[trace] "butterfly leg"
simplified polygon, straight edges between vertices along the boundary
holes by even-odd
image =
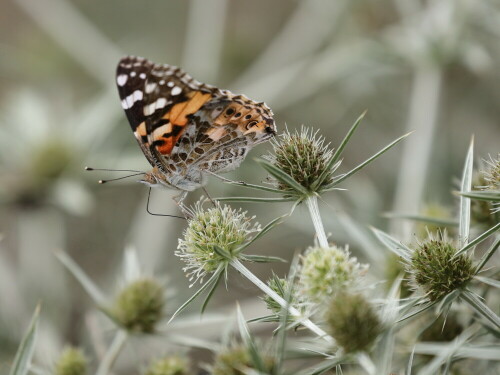
[[[215,208],[216,206],[216,204],[214,200],[213,200],[208,192],[204,186],[202,188],[207,197],[213,205]]]
[[[151,191],[152,188],[150,186],[148,193],[147,203],[146,210],[148,214],[155,216],[172,217],[174,218],[187,219],[186,217],[176,216],[177,215],[160,214],[154,213],[149,210],[149,205],[150,201]]]
[[[221,176],[213,172],[207,170],[205,172],[210,174],[224,182],[229,183],[235,185],[245,186],[249,185],[245,182],[243,181],[234,181]]]
[[[185,206],[183,202],[184,200],[187,196],[188,192],[187,191],[183,191],[178,195],[173,197],[173,199],[175,203],[179,208],[182,212],[185,218],[185,219],[189,219],[193,216],[186,206]]]

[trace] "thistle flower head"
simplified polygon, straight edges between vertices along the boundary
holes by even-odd
[[[435,239],[431,236],[425,241],[417,246],[412,255],[411,260],[407,267],[412,276],[413,283],[418,287],[421,287],[431,301],[438,300],[451,292],[464,286],[474,275],[475,271],[471,258],[464,254],[454,257],[455,254],[458,250],[452,241],[449,240],[445,234],[443,238]]]
[[[188,362],[185,358],[178,356],[170,356],[155,360],[149,365],[149,366],[143,375],[186,375],[190,374]]]
[[[363,295],[359,294],[339,293],[336,297],[331,300],[325,315],[329,330],[328,331],[345,353],[351,353],[370,350],[377,337],[382,332],[382,324],[380,318],[371,304],[367,301]]]
[[[347,248],[343,249],[336,246],[332,246],[328,248],[316,247],[309,248],[302,257],[299,272],[298,293],[306,300],[316,303],[323,301],[324,299],[355,285],[361,277],[366,273],[367,265],[360,264],[355,257],[351,257]]]
[[[85,375],[87,372],[87,360],[82,350],[72,347],[66,347],[62,352],[59,358],[55,364],[54,371],[55,375]]]
[[[291,134],[287,129],[280,137],[273,140],[273,154],[268,157],[275,166],[290,176],[298,183],[310,192],[321,191],[322,187],[327,186],[332,180],[334,170],[326,171],[328,162],[331,157],[333,152],[329,145],[325,145],[325,139],[311,128],[302,127],[300,131],[296,131]],[[277,182],[277,188],[286,192],[292,192],[294,189],[282,182]],[[325,171],[326,174],[320,184],[316,183]]]
[[[260,231],[260,224],[251,222],[254,217],[248,217],[245,211],[233,209],[229,206],[216,203],[215,207],[203,210],[203,200],[199,200],[191,211],[192,217],[188,222],[188,226],[184,233],[184,238],[179,239],[178,249],[175,253],[188,265],[184,269],[191,281],[201,279],[207,274],[219,269],[220,265],[228,262],[228,257],[237,257],[239,248],[250,239],[250,234]],[[223,251],[226,256],[220,254],[219,250]]]
[[[157,324],[162,319],[165,305],[165,295],[163,286],[157,281],[151,278],[141,278],[125,286],[121,291],[116,298],[111,314],[114,318],[122,327],[131,332],[140,333],[153,333]]]
[[[282,298],[286,299],[288,293],[288,288],[290,287],[289,283],[287,279],[281,278],[274,276],[268,282],[268,286]],[[283,309],[281,305],[274,300],[274,299],[267,295],[263,296],[263,300],[269,310],[276,314],[280,313]],[[294,290],[291,290],[291,299],[289,302],[290,305],[293,305],[295,301]]]
[[[500,190],[500,152],[495,160],[491,155],[489,160],[485,160],[486,166],[482,172],[483,178],[487,185],[483,188],[495,190]]]

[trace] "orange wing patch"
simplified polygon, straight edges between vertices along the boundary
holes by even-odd
[[[168,123],[156,129],[153,133],[153,137],[156,148],[162,155],[169,155],[172,151],[175,145],[181,136],[188,121],[188,116],[197,112],[211,97],[211,93],[203,93],[199,91],[195,91],[188,94],[189,100],[176,104],[163,116],[162,120],[168,120]]]

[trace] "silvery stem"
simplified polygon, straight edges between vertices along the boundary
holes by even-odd
[[[326,234],[324,228],[322,220],[320,215],[316,196],[309,196],[305,201],[310,213],[313,224],[314,225],[319,244],[322,247],[326,248],[329,246]]]
[[[116,334],[111,345],[105,355],[97,370],[96,375],[106,375],[110,374],[112,368],[118,357],[118,356],[123,348],[128,336],[126,331],[120,329]]]
[[[281,306],[288,309],[289,313],[293,316],[298,318],[302,325],[303,325],[309,329],[320,337],[324,339],[329,343],[333,343],[333,338],[329,335],[307,318],[302,317],[301,313],[295,307],[291,306],[265,283],[258,278],[249,270],[237,259],[234,259],[229,263],[250,281],[275,301]]]

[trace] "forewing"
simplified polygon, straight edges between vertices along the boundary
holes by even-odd
[[[200,83],[179,68],[173,66],[156,64],[143,58],[130,56],[122,59],[119,63],[117,69],[116,80],[120,96],[121,102],[133,131],[144,153],[153,165],[164,164],[163,159],[170,156],[175,145],[184,132],[189,121],[189,116],[195,113],[208,101],[216,95],[220,94],[220,90],[212,86]],[[159,159],[157,155],[163,156]]]

